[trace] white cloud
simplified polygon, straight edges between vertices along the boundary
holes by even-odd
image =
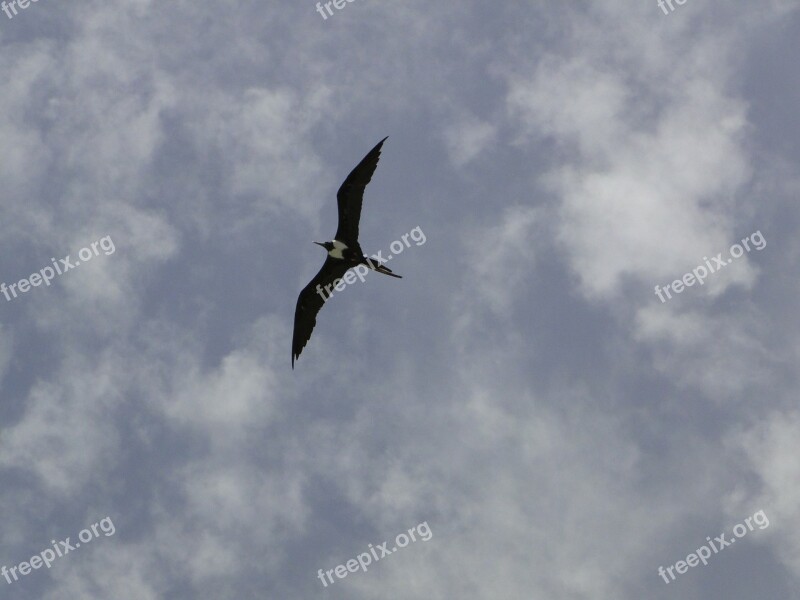
[[[619,0],[588,6],[497,6],[475,2],[462,10],[422,3],[355,5],[326,22],[309,6],[129,2],[111,6],[96,2],[68,8],[40,6],[3,28],[0,139],[5,196],[0,264],[7,282],[108,234],[117,250],[4,307],[0,352],[5,417],[0,436],[3,565],[27,559],[34,540],[66,535],[102,514],[113,516],[118,533],[24,582],[44,598],[247,597],[254,589],[270,597],[309,597],[322,591],[316,574],[426,519],[435,535],[322,592],[338,598],[638,598],[662,584],[654,569],[694,548],[695,536],[763,507],[776,529],[761,542],[796,572],[798,544],[793,536],[796,414],[776,411],[772,388],[786,396],[797,355],[785,292],[797,286],[768,279],[780,264],[788,279],[797,244],[789,238],[795,202],[782,182],[796,161],[790,156],[766,178],[753,139],[760,90],[742,85],[743,59],[782,3],[689,3],[667,18],[653,5]],[[422,224],[429,238],[424,255],[408,254],[396,286],[359,286],[326,310],[298,369],[289,369],[291,321],[301,274],[294,240],[331,214],[344,156],[388,132],[396,142],[392,163],[379,171],[387,204],[370,213],[373,222]],[[757,218],[770,244],[767,252],[740,261],[663,306],[651,292],[742,238]],[[728,597],[737,598],[736,570],[720,561]],[[770,407],[764,422],[750,429],[753,412]]]
[[[728,515],[737,513],[746,514],[750,511],[763,510],[770,522],[769,529],[763,532],[770,534],[770,538],[759,536],[758,543],[771,543],[774,547],[776,556],[796,577],[800,577],[800,493],[797,483],[800,479],[800,414],[793,410],[785,411],[776,410],[767,414],[755,425],[743,431],[743,435],[727,445],[732,451],[739,451],[745,456],[749,466],[759,479],[758,485],[747,485],[744,481],[729,497]]]
[[[480,120],[473,116],[464,116],[445,130],[444,135],[447,148],[451,161],[458,167],[462,167],[476,159],[490,144],[494,143],[497,133],[496,128],[493,124]]]

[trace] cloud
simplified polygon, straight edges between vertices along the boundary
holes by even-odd
[[[532,77],[512,76],[509,81],[508,110],[525,135],[535,140],[552,137],[575,157],[561,161],[544,176],[542,183],[560,199],[558,235],[580,280],[582,290],[589,298],[610,298],[619,292],[622,276],[631,275],[655,282],[680,273],[715,248],[726,248],[734,236],[732,214],[734,196],[748,180],[751,169],[743,143],[746,130],[745,103],[727,93],[728,84],[713,63],[698,72],[695,63],[677,62],[669,78],[675,85],[665,90],[660,70],[652,65],[644,71],[656,71],[651,79],[642,75],[632,80],[607,65],[612,52],[618,51],[614,43],[598,41],[577,58],[552,53],[539,62]],[[626,37],[631,22],[609,25]],[[690,51],[703,52],[703,42],[686,41]],[[655,51],[652,61],[664,61],[664,55]],[[627,52],[639,52],[633,46]]]
[[[794,336],[796,183],[790,131],[761,130],[764,98],[777,94],[754,75],[747,60],[784,54],[793,38],[790,3],[691,3],[667,17],[653,4],[617,0],[589,6],[465,5],[462,10],[420,2],[354,5],[325,22],[310,6],[130,2],[49,8],[43,3],[2,27],[0,142],[4,188],[0,266],[7,283],[110,234],[117,249],[3,307],[0,348],[3,395],[0,435],[0,501],[4,514],[0,564],[17,564],[37,548],[110,515],[118,532],[15,585],[14,592],[46,598],[274,597],[421,598],[640,598],[659,594],[658,566],[685,556],[704,536],[763,507],[776,529],[749,546],[777,576],[755,575],[763,593],[779,598],[797,569],[792,451],[798,420],[790,405],[797,351]],[[335,190],[354,160],[387,132],[394,141],[365,197],[364,238],[423,226],[428,240],[423,250],[395,258],[402,279],[355,286],[325,308],[299,368],[291,371],[289,353],[294,302],[321,258],[303,245],[336,218]],[[741,258],[706,283],[662,305],[652,292],[759,228],[769,247]],[[315,575],[426,519],[435,535],[323,590]],[[753,570],[718,560],[725,597],[747,597]],[[711,570],[684,582],[685,598],[701,597]],[[776,102],[772,119],[789,124],[794,112]],[[791,62],[771,64],[790,81]]]
[[[798,489],[794,483],[800,473],[800,460],[798,456],[798,435],[800,431],[800,414],[793,410],[774,410],[765,415],[754,425],[745,429],[727,446],[743,454],[751,471],[758,478],[756,486],[743,481],[728,497],[728,513],[747,511],[752,506],[757,510],[764,510],[770,522],[770,538],[764,539],[759,535],[759,543],[770,543],[774,548],[776,557],[796,576],[800,575],[800,537],[797,532],[800,524],[800,512],[798,508]]]

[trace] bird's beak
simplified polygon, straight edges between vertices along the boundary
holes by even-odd
[[[318,245],[323,247],[323,248],[325,247],[323,243],[318,242],[314,241],[313,243],[314,243]]]

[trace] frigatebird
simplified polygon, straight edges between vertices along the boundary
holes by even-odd
[[[338,227],[333,240],[328,242],[312,242],[327,249],[328,255],[321,269],[301,292],[298,298],[296,307],[292,345],[292,367],[310,338],[319,312],[324,304],[333,293],[331,289],[349,269],[361,265],[378,272],[397,278],[401,278],[384,265],[364,255],[358,241],[359,223],[364,192],[376,169],[382,146],[388,136],[376,145],[349,174],[337,192],[338,214]]]

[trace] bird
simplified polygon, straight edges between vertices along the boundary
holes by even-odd
[[[333,293],[330,289],[351,268],[361,265],[377,272],[397,278],[401,278],[384,265],[365,256],[358,241],[360,217],[364,192],[376,169],[382,147],[388,136],[376,144],[350,173],[337,191],[338,217],[338,226],[333,240],[326,242],[312,242],[326,249],[328,255],[321,269],[300,293],[296,305],[292,346],[292,367],[311,337],[319,311]]]

